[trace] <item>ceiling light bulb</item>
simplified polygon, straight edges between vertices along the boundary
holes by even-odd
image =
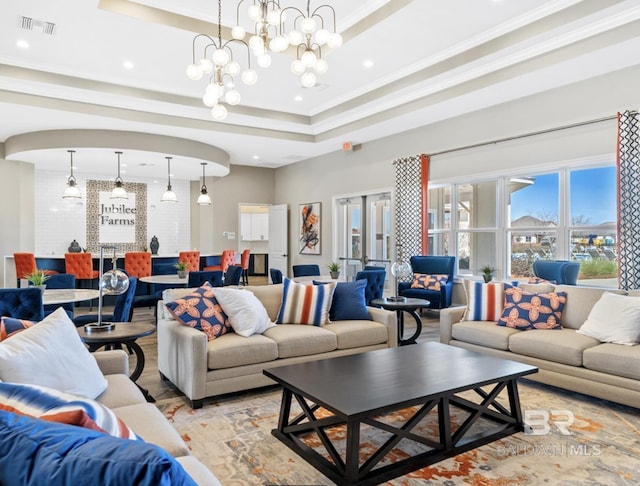
[[[274,9],[267,14],[267,19],[266,17],[267,22],[271,25],[276,26],[280,24],[280,20],[281,10],[279,9]]]
[[[241,26],[237,25],[232,28],[231,33],[233,38],[239,40],[245,39],[244,38],[246,34],[246,30]]]
[[[161,197],[161,202],[172,202],[177,203],[177,197],[176,193],[172,190],[171,191],[170,186],[168,186],[167,190],[165,190]]]
[[[21,39],[16,42],[16,46],[20,48],[25,49],[29,48],[29,43],[25,40]]]
[[[260,5],[253,5],[249,6],[247,11],[248,15],[251,20],[256,21],[260,19],[261,15],[261,9]]]
[[[255,55],[258,56],[264,53],[265,49],[264,43],[261,37],[255,35],[250,38],[249,42],[249,46]]]
[[[210,93],[205,93],[205,94],[202,99],[204,105],[208,107],[212,107],[217,103],[219,98]]]
[[[225,100],[228,104],[232,105],[236,105],[240,103],[241,99],[241,95],[240,94],[237,90],[233,89],[230,89],[225,95]]]
[[[208,95],[212,97],[219,98],[223,95],[224,87],[217,83],[213,82],[209,84],[208,84],[205,91],[206,95]]]
[[[271,56],[268,55],[270,54],[265,53],[263,54],[258,56],[257,59],[257,63],[260,67],[264,68],[268,68],[270,66],[272,61]]]
[[[79,199],[81,198],[81,194],[79,188],[76,186],[74,181],[69,181],[68,185],[65,189],[63,195],[63,199]]]
[[[230,61],[225,67],[225,71],[232,76],[235,76],[241,73],[241,67],[239,63],[235,61]]]
[[[328,63],[323,59],[318,59],[314,67],[315,72],[319,74],[323,74],[327,72],[328,68]]]
[[[306,50],[302,55],[300,59],[300,60],[305,67],[307,67],[312,68],[315,64],[317,60],[317,57],[314,52],[310,50]]]
[[[333,49],[337,48],[341,46],[343,42],[342,36],[339,34],[334,32],[330,34],[327,40],[327,44],[329,48]]]
[[[294,46],[296,46],[304,42],[304,38],[301,32],[297,30],[293,30],[288,33],[289,43]]]
[[[191,65],[187,66],[186,73],[187,77],[192,80],[198,80],[202,78],[203,73],[202,69],[199,65],[193,64],[189,64]]]
[[[329,31],[325,29],[319,29],[315,34],[315,39],[317,43],[321,46],[327,43],[328,39],[330,35]]]
[[[301,61],[297,59],[292,62],[291,66],[291,70],[293,74],[297,75],[301,75],[305,72],[305,68]]]
[[[225,119],[228,113],[226,107],[220,104],[216,104],[212,109],[211,111],[213,119],[217,121],[221,121]]]
[[[229,54],[226,49],[216,49],[213,54],[212,56],[212,60],[216,65],[221,66],[222,66],[229,62]]]
[[[269,44],[269,47],[271,51],[276,53],[285,51],[289,46],[289,41],[287,37],[279,35],[272,39]]]
[[[306,34],[310,34],[314,32],[316,29],[316,22],[314,18],[312,17],[305,17],[301,22],[300,27],[302,32]]]
[[[213,70],[213,64],[209,59],[203,58],[198,62],[198,64],[204,73],[211,73]]]
[[[301,77],[301,82],[304,87],[309,88],[314,87],[316,83],[317,79],[316,75],[312,72],[305,72]]]
[[[258,77],[256,71],[255,71],[251,69],[246,69],[242,74],[242,81],[247,85],[254,85],[257,81]]]
[[[211,205],[212,203],[210,196],[208,194],[205,189],[205,192],[202,192],[199,196],[197,200],[197,204],[200,205]]]

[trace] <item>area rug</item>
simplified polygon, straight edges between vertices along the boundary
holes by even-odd
[[[384,484],[404,486],[425,485],[453,485],[492,486],[549,484],[558,485],[636,485],[640,480],[640,410],[568,392],[524,380],[519,385],[522,409],[531,427],[528,433],[519,433],[397,478]],[[265,485],[329,485],[333,483],[270,434],[277,425],[281,393],[277,386],[265,389],[226,396],[216,400],[208,399],[202,409],[192,410],[184,398],[174,398],[161,401],[156,404],[185,440],[193,454],[215,473],[224,486]],[[361,454],[384,439],[380,430],[363,431]],[[403,440],[393,452],[398,458],[413,453],[418,444]],[[436,427],[426,417],[423,428]],[[454,415],[451,420],[460,422],[465,418]],[[404,414],[398,411],[398,420]],[[341,433],[336,430],[334,438]]]

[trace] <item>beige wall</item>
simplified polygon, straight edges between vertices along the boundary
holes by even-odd
[[[0,226],[2,230],[0,240],[0,256],[2,260],[0,264],[0,286],[4,287],[4,255],[11,255],[16,251],[33,251],[34,247],[34,178],[33,165],[28,163],[0,159],[0,178],[3,188],[0,192]],[[15,286],[15,281],[6,282],[11,286]],[[10,269],[11,276],[15,273],[14,268]]]

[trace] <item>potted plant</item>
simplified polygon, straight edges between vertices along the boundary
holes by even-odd
[[[485,284],[486,283],[490,282],[492,280],[493,274],[496,270],[497,269],[489,265],[486,265],[479,269],[482,273]]]
[[[48,275],[42,270],[35,269],[32,273],[23,276],[30,282],[31,285],[40,288],[43,292],[46,287],[45,282],[49,279],[49,275]]]
[[[178,276],[180,278],[185,278],[187,274],[187,271],[189,266],[188,262],[180,261],[178,263],[174,265],[177,270]]]
[[[332,262],[327,266],[330,272],[330,275],[332,279],[339,279],[340,267],[339,263],[336,262]]]

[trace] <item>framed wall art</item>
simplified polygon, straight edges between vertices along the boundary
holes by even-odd
[[[313,203],[307,203],[299,205],[299,226],[300,230],[299,245],[299,253],[304,254],[321,255],[321,202],[315,202]]]

